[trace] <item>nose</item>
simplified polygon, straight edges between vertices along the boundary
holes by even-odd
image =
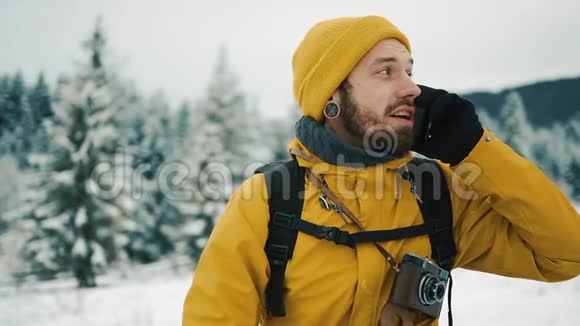
[[[413,80],[407,75],[405,75],[402,79],[400,83],[397,95],[398,98],[404,98],[408,99],[413,100],[421,94],[421,90]]]

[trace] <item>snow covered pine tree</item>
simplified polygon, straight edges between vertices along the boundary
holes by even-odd
[[[101,185],[98,181],[105,181],[106,190],[125,181],[117,179],[94,180],[93,172],[99,163],[113,162],[117,147],[116,127],[112,117],[124,108],[125,90],[117,76],[104,65],[105,41],[100,23],[96,27],[89,40],[83,44],[90,57],[88,64],[81,66],[76,73],[60,91],[60,100],[54,107],[54,117],[47,129],[55,150],[36,159],[40,167],[40,181],[31,190],[36,192],[33,208],[27,216],[35,225],[34,235],[28,240],[23,251],[33,273],[46,279],[53,277],[58,273],[72,271],[78,282],[79,287],[96,287],[96,273],[119,256],[118,251],[121,245],[116,233],[121,220],[127,217],[130,202],[120,190],[115,194],[108,190],[106,197],[99,192]],[[114,167],[128,169],[127,165]]]
[[[215,219],[219,216],[232,189],[244,179],[247,167],[252,161],[256,146],[260,141],[252,137],[254,131],[250,127],[246,96],[240,89],[240,84],[237,76],[231,68],[225,47],[221,47],[205,96],[195,106],[194,112],[190,116],[190,132],[183,150],[183,157],[189,168],[193,187],[193,197],[191,201],[180,203],[181,211],[188,216],[189,221],[184,229],[188,240],[189,253],[194,259],[198,258],[213,227]]]

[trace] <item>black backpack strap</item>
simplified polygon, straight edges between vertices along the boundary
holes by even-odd
[[[411,180],[411,184],[418,196],[418,203],[424,220],[426,224],[432,224],[434,229],[430,233],[430,240],[432,251],[432,258],[436,260],[439,266],[449,271],[451,270],[457,252],[453,236],[453,217],[450,194],[445,175],[443,169],[436,161],[422,158],[414,157],[408,166],[409,174],[407,178]]]
[[[355,233],[351,233],[339,229],[338,227],[318,225],[308,221],[301,219],[286,217],[283,222],[277,222],[280,226],[312,236],[322,240],[327,240],[339,245],[344,245],[353,248],[358,244],[372,242],[384,242],[405,239],[423,235],[431,234],[435,229],[435,224],[431,223],[427,223],[394,229],[386,230],[364,231]],[[281,219],[278,216],[277,220]]]
[[[355,233],[350,234],[349,237],[355,244],[369,242],[382,242],[405,239],[415,237],[432,233],[435,227],[434,223],[425,223],[420,225],[416,225],[394,229],[386,230],[366,231]]]
[[[304,185],[305,169],[299,166],[296,160],[289,161],[272,163],[256,170],[256,173],[264,173],[269,197],[269,208],[270,218],[268,226],[269,232],[265,246],[265,250],[270,266],[271,273],[266,290],[266,306],[268,314],[275,317],[286,317],[286,312],[284,300],[284,276],[288,261],[292,258],[298,232],[293,226],[301,218],[304,196]]]
[[[291,227],[292,229],[317,238],[320,239],[331,241],[338,245],[343,245],[348,246],[354,249],[355,247],[355,243],[352,238],[350,233],[341,230],[337,227],[330,227],[318,225],[302,219],[296,219]]]

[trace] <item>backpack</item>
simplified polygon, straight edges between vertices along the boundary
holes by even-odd
[[[453,237],[452,224],[452,211],[449,191],[445,177],[440,177],[439,187],[434,191],[434,179],[430,173],[423,173],[419,176],[404,172],[401,177],[410,182],[412,192],[421,194],[417,201],[425,223],[420,225],[381,231],[369,231],[350,234],[335,227],[325,227],[301,219],[303,205],[305,168],[299,166],[296,159],[274,162],[258,168],[254,173],[264,173],[269,197],[269,232],[265,246],[265,250],[271,270],[270,278],[266,290],[266,307],[268,315],[274,317],[286,317],[284,298],[284,275],[288,261],[292,258],[298,232],[302,232],[323,240],[333,241],[338,245],[346,245],[354,248],[356,243],[398,240],[428,234],[432,250],[432,256],[441,268],[450,271],[456,254],[456,248]],[[415,157],[409,162],[418,167],[427,164],[434,165],[440,176],[444,175],[441,166],[434,161],[429,159]],[[450,306],[452,280],[450,280],[449,293],[449,312]],[[417,177],[421,177],[420,182],[416,182]]]

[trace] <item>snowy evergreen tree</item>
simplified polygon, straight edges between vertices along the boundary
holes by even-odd
[[[3,231],[7,230],[11,223],[17,222],[11,217],[15,215],[12,212],[19,209],[19,202],[25,189],[24,187],[26,182],[24,173],[18,169],[17,161],[12,156],[6,156],[0,159],[0,179],[2,183],[0,187],[0,238]]]
[[[575,116],[566,123],[565,127],[566,131],[565,132],[566,134],[570,139],[578,144],[580,144],[580,112],[578,112]]]
[[[251,160],[251,150],[254,145],[248,135],[249,118],[245,95],[240,89],[238,78],[230,66],[226,50],[222,47],[219,52],[213,75],[210,78],[206,94],[197,106],[195,114],[192,114],[192,118],[190,139],[192,155],[196,157],[202,168],[213,161],[225,165],[231,170],[235,182],[240,182],[244,168],[244,164]]]
[[[162,157],[162,161],[172,155],[175,146],[174,141],[174,135],[175,131],[173,123],[172,109],[166,96],[161,90],[152,96],[148,101],[146,113],[147,117],[146,130],[147,135],[143,144],[149,149],[150,152],[158,152]]]
[[[11,77],[0,81],[0,118],[2,125],[1,136],[0,154],[11,154],[15,156],[18,162],[20,168],[28,167],[27,156],[32,147],[33,136],[37,128],[34,123],[33,114],[30,107],[28,99],[26,86],[21,73],[19,72]]]
[[[564,180],[572,163],[575,158],[580,158],[580,148],[577,142],[567,135],[565,127],[559,123],[555,123],[550,129],[544,128],[537,129],[535,133],[534,138],[529,140],[531,144],[532,152],[532,160],[536,162],[554,181]]]
[[[6,121],[6,130],[13,133],[17,127],[21,122],[24,110],[23,111],[23,106],[26,96],[26,91],[24,81],[21,72],[18,72],[12,77],[7,86],[4,102],[4,113]]]
[[[48,139],[48,135],[44,126],[44,121],[51,118],[53,116],[50,91],[43,74],[41,73],[38,77],[36,84],[30,92],[28,96],[28,101],[30,106],[32,121],[34,128],[34,132],[30,135],[31,139],[31,152],[47,152],[49,144]]]
[[[44,78],[44,74],[40,73],[37,80],[36,84],[29,94],[29,102],[31,109],[33,113],[34,123],[35,126],[40,126],[43,120],[52,116],[53,115],[52,110],[50,90]]]
[[[27,96],[24,96],[20,103],[20,108],[21,112],[19,113],[20,119],[14,127],[13,132],[14,137],[16,138],[12,148],[12,153],[17,160],[20,168],[29,168],[28,155],[32,152],[36,134],[39,128],[35,125],[33,113],[29,104]]]
[[[25,276],[26,266],[25,262],[20,255],[20,251],[25,242],[31,235],[30,229],[23,220],[22,216],[26,211],[27,207],[22,204],[26,195],[27,185],[32,181],[33,175],[19,169],[16,159],[11,156],[6,155],[0,159],[0,181],[1,179],[0,189],[0,279],[6,279],[14,277],[19,278]]]
[[[8,92],[10,85],[10,78],[4,75],[0,77],[0,156],[8,151],[8,146],[6,146],[3,136],[7,134],[8,130],[9,121],[8,102]]]
[[[552,149],[549,147],[553,140],[549,129],[545,128],[539,128],[535,133],[534,137],[534,141],[531,146],[532,154],[533,161],[548,175],[553,178],[557,173],[558,168],[555,164],[554,158],[550,155],[554,155]]]
[[[90,57],[88,64],[81,66],[76,73],[59,92],[60,101],[53,107],[54,117],[47,130],[53,142],[54,150],[45,156],[37,155],[36,160],[41,168],[40,182],[33,187],[37,190],[36,201],[31,203],[33,208],[26,217],[35,223],[34,235],[26,244],[23,253],[30,265],[32,272],[44,278],[50,278],[62,271],[73,271],[80,287],[96,287],[96,276],[107,264],[119,258],[119,248],[123,245],[122,238],[116,234],[123,217],[129,216],[130,204],[123,192],[105,192],[125,183],[123,175],[130,175],[127,166],[114,166],[126,172],[119,177],[115,175],[97,179],[94,174],[99,164],[117,161],[115,154],[118,143],[113,117],[124,108],[126,96],[123,84],[115,73],[106,66],[106,44],[101,25],[97,24],[96,28],[84,46]]]
[[[240,89],[238,78],[230,66],[225,48],[221,47],[217,61],[205,95],[197,105],[191,115],[189,136],[184,149],[184,159],[189,168],[194,196],[189,203],[179,204],[188,207],[182,210],[188,221],[184,229],[189,240],[189,252],[194,258],[198,257],[214,224],[214,220],[221,212],[234,187],[244,179],[248,164],[252,163],[254,153],[260,144],[252,139],[250,119],[246,96]]]
[[[147,103],[137,122],[138,134],[142,135],[135,156],[133,165],[135,173],[139,180],[134,198],[137,202],[137,208],[131,219],[126,223],[128,239],[126,249],[130,259],[143,263],[147,263],[159,260],[162,256],[171,253],[175,250],[175,242],[179,240],[180,231],[183,223],[183,217],[172,201],[167,197],[160,185],[158,171],[162,164],[172,156],[175,147],[171,111],[167,100],[162,92],[158,92]]]
[[[184,217],[179,209],[169,200],[164,192],[156,185],[155,180],[151,180],[145,179],[144,183],[149,186],[144,193],[143,200],[138,202],[138,208],[131,220],[132,228],[128,229],[128,242],[126,248],[129,258],[140,263],[148,263],[157,261],[163,257],[176,251],[176,243],[181,240],[182,228],[184,221]]]
[[[523,102],[520,95],[516,92],[512,92],[507,95],[503,108],[501,108],[500,119],[503,128],[503,140],[522,156],[529,158],[531,158],[531,154],[530,141],[533,136],[533,132],[528,120]]]
[[[151,165],[148,171],[144,171],[150,179],[160,164],[173,152],[173,146],[171,136],[173,132],[171,124],[172,120],[170,113],[170,106],[163,92],[158,92],[146,101],[142,101],[135,109],[129,111],[130,124],[124,127],[130,128],[130,135],[127,140],[128,145],[134,156],[133,167]]]
[[[580,201],[580,158],[576,156],[572,161],[567,172],[566,181],[571,187],[571,194],[572,198],[576,201]]]
[[[181,150],[186,143],[190,130],[191,111],[192,109],[190,104],[186,101],[181,104],[174,121],[175,126],[174,141],[177,147]]]
[[[577,113],[573,119],[568,122],[566,130],[566,134],[569,138],[569,142],[571,147],[572,147],[570,155],[572,156],[567,172],[566,176],[566,180],[571,187],[572,196],[576,201],[580,202],[580,113]]]

